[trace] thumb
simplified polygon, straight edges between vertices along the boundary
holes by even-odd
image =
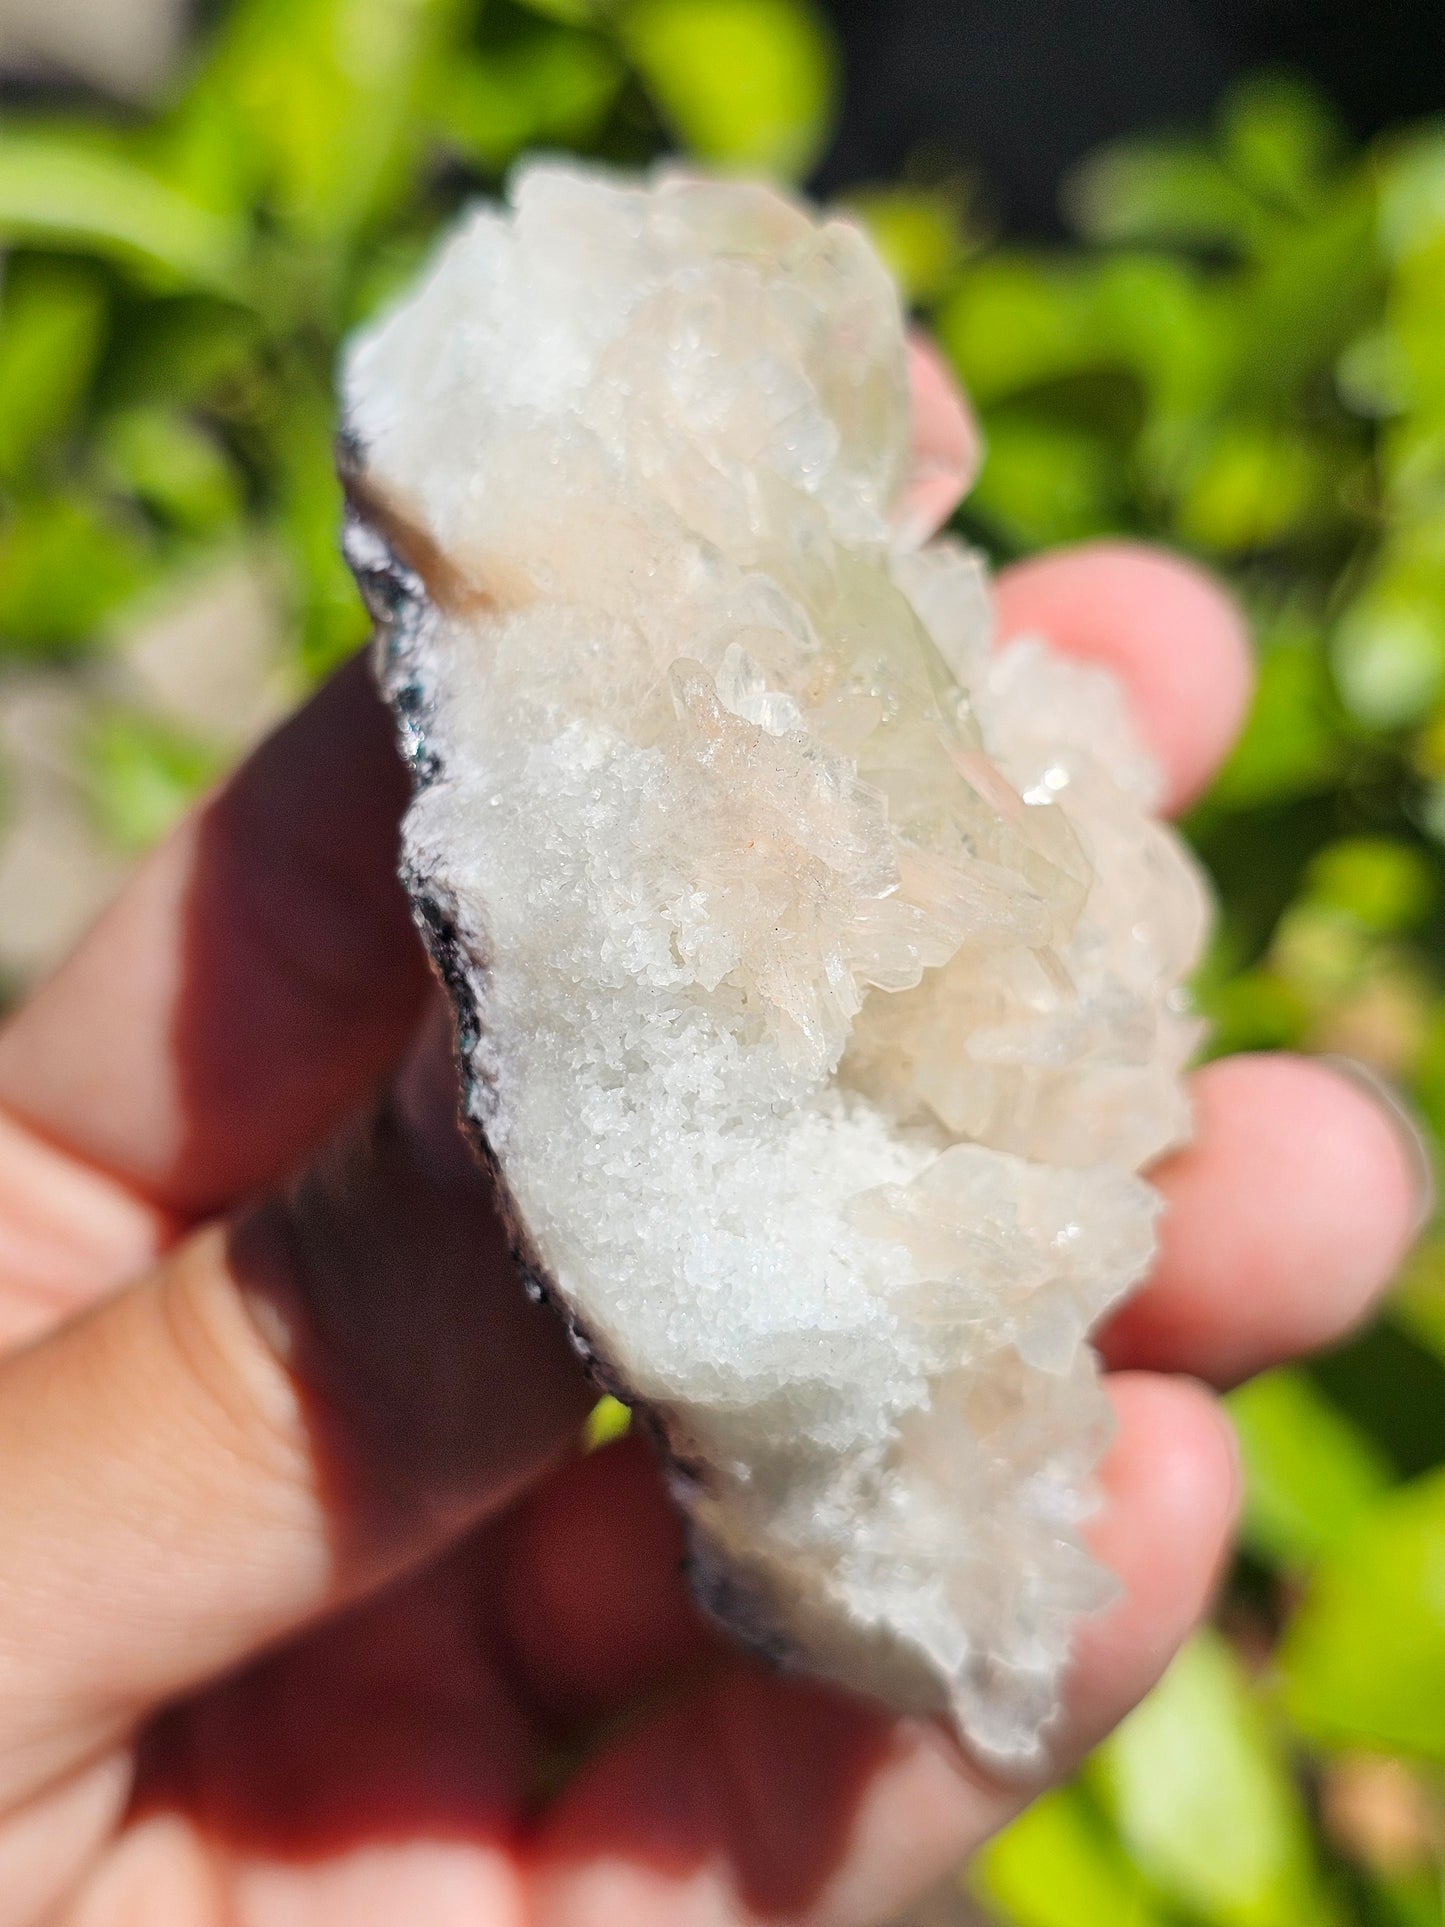
[[[555,1320],[522,1293],[489,1185],[459,1137],[446,1029],[437,1018],[385,1101],[339,1137],[287,1192],[197,1233],[137,1284],[0,1366],[0,1804],[13,1804],[122,1733],[151,1710],[426,1557],[508,1499],[572,1439],[589,1402],[584,1379]]]

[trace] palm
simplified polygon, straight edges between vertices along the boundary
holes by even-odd
[[[391,872],[402,785],[377,701],[357,669],[346,672],[148,865],[78,953],[0,1034],[0,1572],[0,1926],[357,1927],[710,1927],[761,1921],[854,1927],[885,1918],[1005,1821],[1027,1795],[975,1773],[940,1732],[766,1671],[701,1627],[684,1595],[678,1531],[645,1443],[575,1452],[588,1391],[555,1326],[521,1300],[486,1190],[460,1147],[424,970]],[[1093,1539],[1123,1584],[1118,1605],[1081,1629],[1054,1765],[1061,1772],[1145,1692],[1207,1602],[1236,1500],[1227,1429],[1199,1379],[1223,1384],[1337,1333],[1361,1314],[1399,1256],[1419,1201],[1404,1140],[1360,1090],[1320,1067],[1267,1057],[1212,1066],[1196,1080],[1197,1142],[1155,1174],[1169,1206],[1157,1275],[1103,1339],[1118,1423]],[[1236,726],[1247,683],[1237,626],[1215,591],[1185,569],[1134,550],[1099,548],[1024,567],[1001,585],[1004,630],[1041,627],[1062,647],[1118,668],[1180,803],[1203,782]],[[931,363],[919,362],[917,520],[944,513],[967,454],[966,426]]]
[[[496,1535],[481,1534],[419,1575],[160,1719],[141,1742],[141,1768],[126,1832],[149,1840],[150,1878],[158,1894],[186,1879],[196,1890],[186,1920],[283,1926],[292,1921],[351,1923],[420,1921],[484,1927],[518,1918],[520,1869],[513,1849],[547,1756],[548,1734],[496,1658],[496,1595],[484,1580]]]

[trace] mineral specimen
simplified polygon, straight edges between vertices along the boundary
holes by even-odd
[[[1001,1762],[1030,1760],[1056,1704],[1073,1621],[1110,1591],[1080,1539],[1109,1423],[1088,1332],[1149,1265],[1157,1200],[1136,1172],[1188,1131],[1179,1073],[1196,1037],[1178,988],[1202,941],[1205,899],[1180,844],[1151,817],[1158,786],[1110,679],[1029,639],[991,648],[988,588],[978,557],[947,540],[919,550],[898,515],[910,430],[900,303],[863,235],[758,187],[661,174],[642,182],[547,163],[521,172],[508,208],[472,212],[411,295],[353,345],[345,373],[348,552],[379,619],[382,674],[417,774],[403,857],[408,888],[459,1013],[470,1126],[498,1174],[526,1278],[560,1307],[599,1380],[645,1412],[665,1445],[702,1602],[750,1643],[907,1710],[946,1713],[976,1750]]]

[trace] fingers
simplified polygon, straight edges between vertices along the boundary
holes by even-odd
[[[860,1927],[893,1914],[959,1862],[1024,1803],[1030,1789],[1000,1786],[971,1770],[941,1731],[917,1722],[899,1722],[825,1689],[786,1679],[738,1659],[615,1746],[580,1776],[545,1821],[535,1847],[534,1888],[538,1927],[736,1927],[784,1920],[819,1927]],[[1071,1760],[1125,1713],[1150,1686],[1209,1601],[1236,1509],[1238,1477],[1232,1442],[1218,1407],[1198,1388],[1141,1374],[1113,1381],[1119,1432],[1105,1469],[1106,1504],[1094,1535],[1097,1553],[1120,1575],[1120,1604],[1083,1629],[1058,1751]],[[637,1571],[639,1592],[658,1575]]]
[[[566,1465],[526,1498],[506,1528],[499,1570],[500,1631],[508,1646],[508,1669],[536,1713],[563,1726],[606,1717],[703,1660],[733,1650],[694,1608],[685,1581],[683,1527],[666,1494],[654,1451],[646,1437],[636,1434]]]
[[[131,1786],[132,1762],[124,1751],[116,1751],[87,1764],[80,1771],[47,1788],[20,1809],[6,1814],[0,1834],[0,1918],[10,1927],[58,1923],[75,1890],[77,1871],[101,1852],[124,1815]]]
[[[456,1138],[453,1106],[428,1110],[433,1069],[419,1064],[388,1105],[335,1143],[285,1198],[189,1238],[143,1281],[0,1366],[0,1805],[15,1801],[98,1749],[154,1705],[210,1677],[429,1553],[515,1493],[574,1433],[589,1399],[558,1324],[520,1292],[489,1190]]]
[[[139,1274],[173,1236],[168,1215],[144,1203],[117,1181],[39,1139],[0,1113],[0,1353],[54,1324],[97,1294]]]
[[[1165,1199],[1159,1260],[1147,1288],[1121,1312],[1102,1338],[1110,1363],[1185,1371],[1227,1386],[1284,1358],[1334,1341],[1362,1320],[1399,1265],[1428,1203],[1422,1152],[1375,1098],[1329,1065],[1281,1054],[1228,1059],[1206,1067],[1193,1079],[1196,1139],[1150,1175]]]
[[[1247,635],[1239,613],[1224,591],[1194,565],[1144,546],[1121,542],[1099,542],[1041,557],[1001,572],[997,584],[1000,635],[1040,632],[1065,653],[1113,669],[1125,686],[1143,739],[1160,760],[1166,775],[1166,807],[1176,812],[1196,796],[1227,753],[1243,721],[1253,683]]]
[[[377,1081],[402,1048],[425,993],[428,976],[395,873],[397,826],[407,787],[383,708],[359,660],[343,671],[255,754],[212,800],[150,858],[64,966],[0,1032],[0,1104],[40,1135],[98,1165],[156,1204],[191,1217],[229,1202],[286,1170]]]

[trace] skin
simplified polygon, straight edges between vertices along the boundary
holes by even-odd
[[[965,1857],[1039,1789],[990,1779],[936,1729],[756,1665],[698,1623],[679,1577],[680,1538],[646,1445],[633,1438],[583,1457],[577,1433],[591,1396],[553,1323],[518,1291],[484,1182],[458,1138],[446,1033],[391,870],[404,785],[364,669],[353,664],[154,854],[69,960],[0,1035],[0,1927],[663,1927],[779,1922],[854,1927],[886,1918]],[[1155,1277],[1103,1337],[1117,1422],[1093,1544],[1121,1581],[1117,1605],[1082,1625],[1048,1778],[1058,1777],[1139,1700],[1208,1604],[1238,1503],[1236,1455],[1211,1389],[1341,1334],[1362,1317],[1401,1257],[1425,1203],[1416,1146],[1359,1084],[1324,1066],[1273,1056],[1217,1063],[1195,1078],[1198,1140],[1154,1174],[1168,1205]],[[1052,556],[1006,573],[998,587],[1002,633],[1043,628],[1059,647],[1117,670],[1179,805],[1208,779],[1240,722],[1250,685],[1244,630],[1218,587],[1182,562],[1115,543]],[[976,454],[977,435],[933,359],[918,359],[916,475],[899,513],[920,525],[946,515]]]

